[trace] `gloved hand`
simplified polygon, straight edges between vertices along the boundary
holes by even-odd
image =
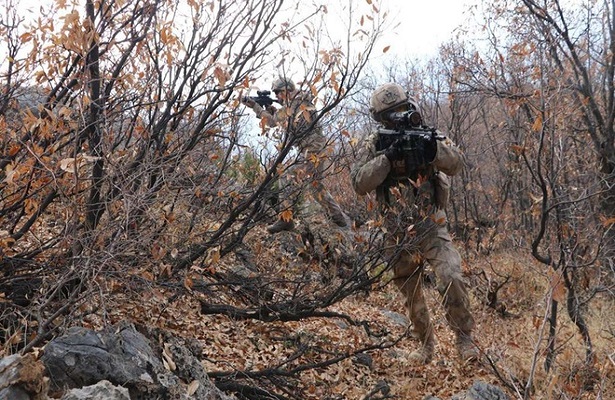
[[[384,152],[385,156],[386,156],[390,163],[391,168],[389,174],[392,178],[398,178],[405,177],[408,173],[406,164],[407,162],[406,157],[406,153],[403,147],[404,143],[402,139],[396,139]]]
[[[424,145],[424,160],[426,164],[428,164],[434,161],[436,157],[437,151],[437,141],[436,136],[435,134],[431,136],[431,137]]]
[[[386,149],[384,153],[387,158],[392,164],[396,161],[404,160],[405,154],[403,148],[403,139],[397,139]]]
[[[276,107],[272,106],[274,105],[270,105],[266,107],[265,110],[266,111],[270,114],[273,115],[275,115],[277,111]]]
[[[437,149],[437,143],[435,135],[430,136],[421,136],[417,137],[411,147],[414,150],[406,152],[406,165],[409,170],[415,170],[425,168],[435,160]]]
[[[241,98],[241,103],[245,105],[250,108],[254,108],[255,104],[256,106],[256,101],[255,101],[251,98],[249,96],[245,96]]]

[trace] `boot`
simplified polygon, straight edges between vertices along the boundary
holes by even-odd
[[[291,221],[285,221],[281,219],[280,218],[277,222],[267,227],[267,231],[271,234],[280,233],[278,232],[287,231],[292,231],[294,228],[294,221],[290,220]]]
[[[480,354],[477,347],[472,339],[471,335],[465,334],[457,334],[456,345],[461,361],[465,363],[469,362],[473,362],[479,359]]]
[[[410,354],[408,358],[412,364],[421,365],[428,364],[432,360],[434,352],[434,338],[433,333],[429,333],[425,339],[422,343],[421,347]]]

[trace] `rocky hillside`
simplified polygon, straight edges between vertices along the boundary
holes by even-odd
[[[435,360],[425,367],[409,364],[408,356],[418,344],[410,335],[401,300],[384,265],[376,266],[365,275],[354,274],[348,261],[361,256],[352,252],[351,243],[369,239],[365,229],[340,231],[310,221],[298,225],[295,231],[270,236],[260,227],[251,232],[242,246],[230,257],[212,260],[211,265],[195,266],[181,274],[132,266],[129,280],[115,278],[110,274],[95,278],[101,294],[82,303],[83,319],[70,322],[74,329],[63,331],[65,336],[34,350],[37,359],[45,363],[44,375],[52,397],[67,396],[64,387],[79,387],[103,381],[130,388],[131,398],[221,398],[225,396],[250,399],[479,399],[523,398],[546,399],[612,399],[615,380],[613,299],[601,298],[588,314],[595,352],[592,365],[584,363],[581,337],[562,310],[558,323],[556,366],[546,373],[543,367],[546,332],[545,306],[549,295],[558,295],[556,287],[551,287],[551,277],[527,255],[503,253],[480,257],[464,254],[464,272],[471,285],[472,303],[477,324],[476,339],[482,354],[480,362],[464,364],[457,359],[453,335],[445,321],[431,274],[427,273],[424,281],[437,339]],[[66,360],[75,337],[110,343],[110,336],[136,326],[151,350],[134,351],[145,345],[107,348],[118,365],[136,365],[134,373],[142,378],[144,371],[160,377],[168,373],[166,390],[118,374],[118,368],[92,368],[100,374],[68,378],[67,365],[57,368],[57,359]],[[234,284],[224,286],[225,293],[216,290],[215,277],[234,278]],[[300,289],[313,297],[283,297],[283,292]],[[307,307],[328,297],[333,299],[328,307]],[[335,296],[352,286],[350,294],[339,301]],[[90,365],[96,357],[82,355],[80,359]],[[376,280],[367,275],[383,272]],[[219,389],[214,393],[208,380]],[[129,343],[125,336],[118,343]],[[86,374],[86,368],[75,368]]]

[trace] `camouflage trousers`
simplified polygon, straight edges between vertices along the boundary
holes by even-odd
[[[425,301],[422,287],[424,261],[428,262],[436,275],[437,285],[446,313],[446,318],[451,328],[459,336],[470,336],[474,325],[474,320],[470,312],[469,301],[466,287],[461,272],[461,259],[460,255],[454,246],[450,235],[443,221],[446,217],[443,211],[438,211],[439,224],[431,222],[429,229],[423,229],[419,226],[419,231],[411,245],[399,247],[393,260],[394,282],[405,298],[405,306],[413,327],[413,334],[423,341],[433,336],[433,330],[430,319],[430,314]],[[396,244],[400,243],[397,238],[393,240]]]

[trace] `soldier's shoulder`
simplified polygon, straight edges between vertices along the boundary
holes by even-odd
[[[305,92],[298,92],[293,99],[293,103],[297,105],[310,106],[314,106],[315,99],[313,95],[311,93]]]
[[[359,149],[365,152],[365,151],[369,152],[373,151],[377,144],[378,140],[378,133],[377,129],[372,131],[368,131],[363,133],[358,137]]]

